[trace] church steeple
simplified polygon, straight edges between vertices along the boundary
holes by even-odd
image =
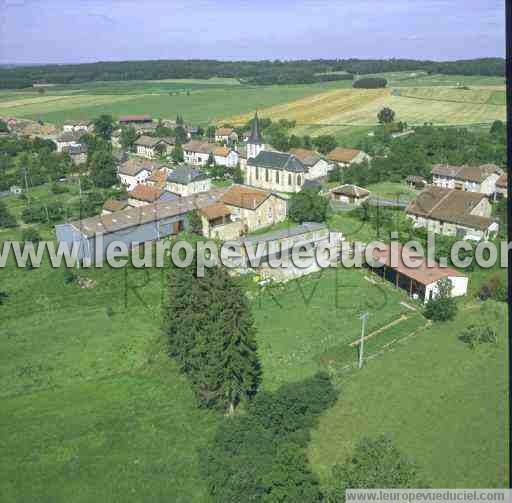
[[[258,115],[256,110],[254,118],[251,125],[251,132],[248,141],[249,144],[263,144],[263,139],[260,132]]]

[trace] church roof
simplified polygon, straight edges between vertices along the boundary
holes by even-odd
[[[251,130],[250,135],[248,139],[248,143],[253,144],[263,144],[263,139],[260,132],[259,123],[257,112],[256,112],[253,120],[251,126]]]
[[[269,151],[260,151],[257,156],[248,160],[247,164],[249,165],[266,168],[281,170],[295,172],[308,172],[307,167],[296,157],[288,153]]]

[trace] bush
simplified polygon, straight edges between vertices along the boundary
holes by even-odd
[[[480,289],[478,293],[478,297],[483,301],[491,299],[503,302],[508,302],[508,293],[506,285],[504,285],[501,278],[497,273],[484,283]]]
[[[387,80],[383,78],[372,78],[368,77],[364,78],[358,80],[353,83],[353,88],[371,89],[380,88],[385,88],[387,85]]]
[[[70,284],[76,282],[77,278],[77,276],[75,272],[67,268],[65,270],[64,268],[64,273],[63,275],[65,284]]]
[[[428,301],[424,313],[427,318],[436,321],[448,321],[453,319],[457,313],[457,305],[455,301],[451,296],[452,284],[449,279],[439,281],[438,286],[438,296]]]
[[[298,193],[293,194],[290,200],[289,211],[289,215],[292,220],[299,223],[308,222],[325,222],[328,211],[328,201],[323,197],[315,189],[305,189]]]
[[[475,349],[479,344],[486,343],[497,343],[497,338],[496,333],[491,327],[485,326],[471,325],[465,329],[459,337],[461,341],[466,343],[471,349]]]

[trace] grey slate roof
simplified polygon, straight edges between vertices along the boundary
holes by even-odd
[[[208,178],[206,174],[195,168],[187,165],[177,167],[172,173],[167,176],[167,181],[184,185],[197,181],[204,180]]]
[[[248,165],[266,168],[295,172],[307,172],[308,170],[306,166],[297,158],[293,155],[287,153],[268,151],[261,151],[256,157],[250,158],[247,162]]]
[[[77,230],[80,231],[83,235],[91,237],[97,234],[108,234],[121,231],[151,222],[157,222],[163,219],[185,214],[195,209],[200,209],[218,201],[219,197],[225,192],[226,188],[217,188],[209,191],[196,194],[190,196],[180,197],[170,201],[160,201],[143,206],[114,212],[107,215],[100,215],[69,223]]]

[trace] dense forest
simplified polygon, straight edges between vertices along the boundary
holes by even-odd
[[[337,80],[352,79],[354,74],[366,74],[402,71],[425,71],[429,73],[496,76],[505,76],[505,60],[501,58],[484,58],[480,59],[440,62],[403,59],[375,60],[343,59],[330,60],[264,61],[171,60],[104,62],[85,64],[33,66],[9,68],[0,68],[0,88],[20,88],[29,87],[36,83],[66,84],[93,81],[114,81],[195,78],[204,79],[215,77],[235,78],[244,83],[257,84],[278,84],[309,83],[327,80]]]

